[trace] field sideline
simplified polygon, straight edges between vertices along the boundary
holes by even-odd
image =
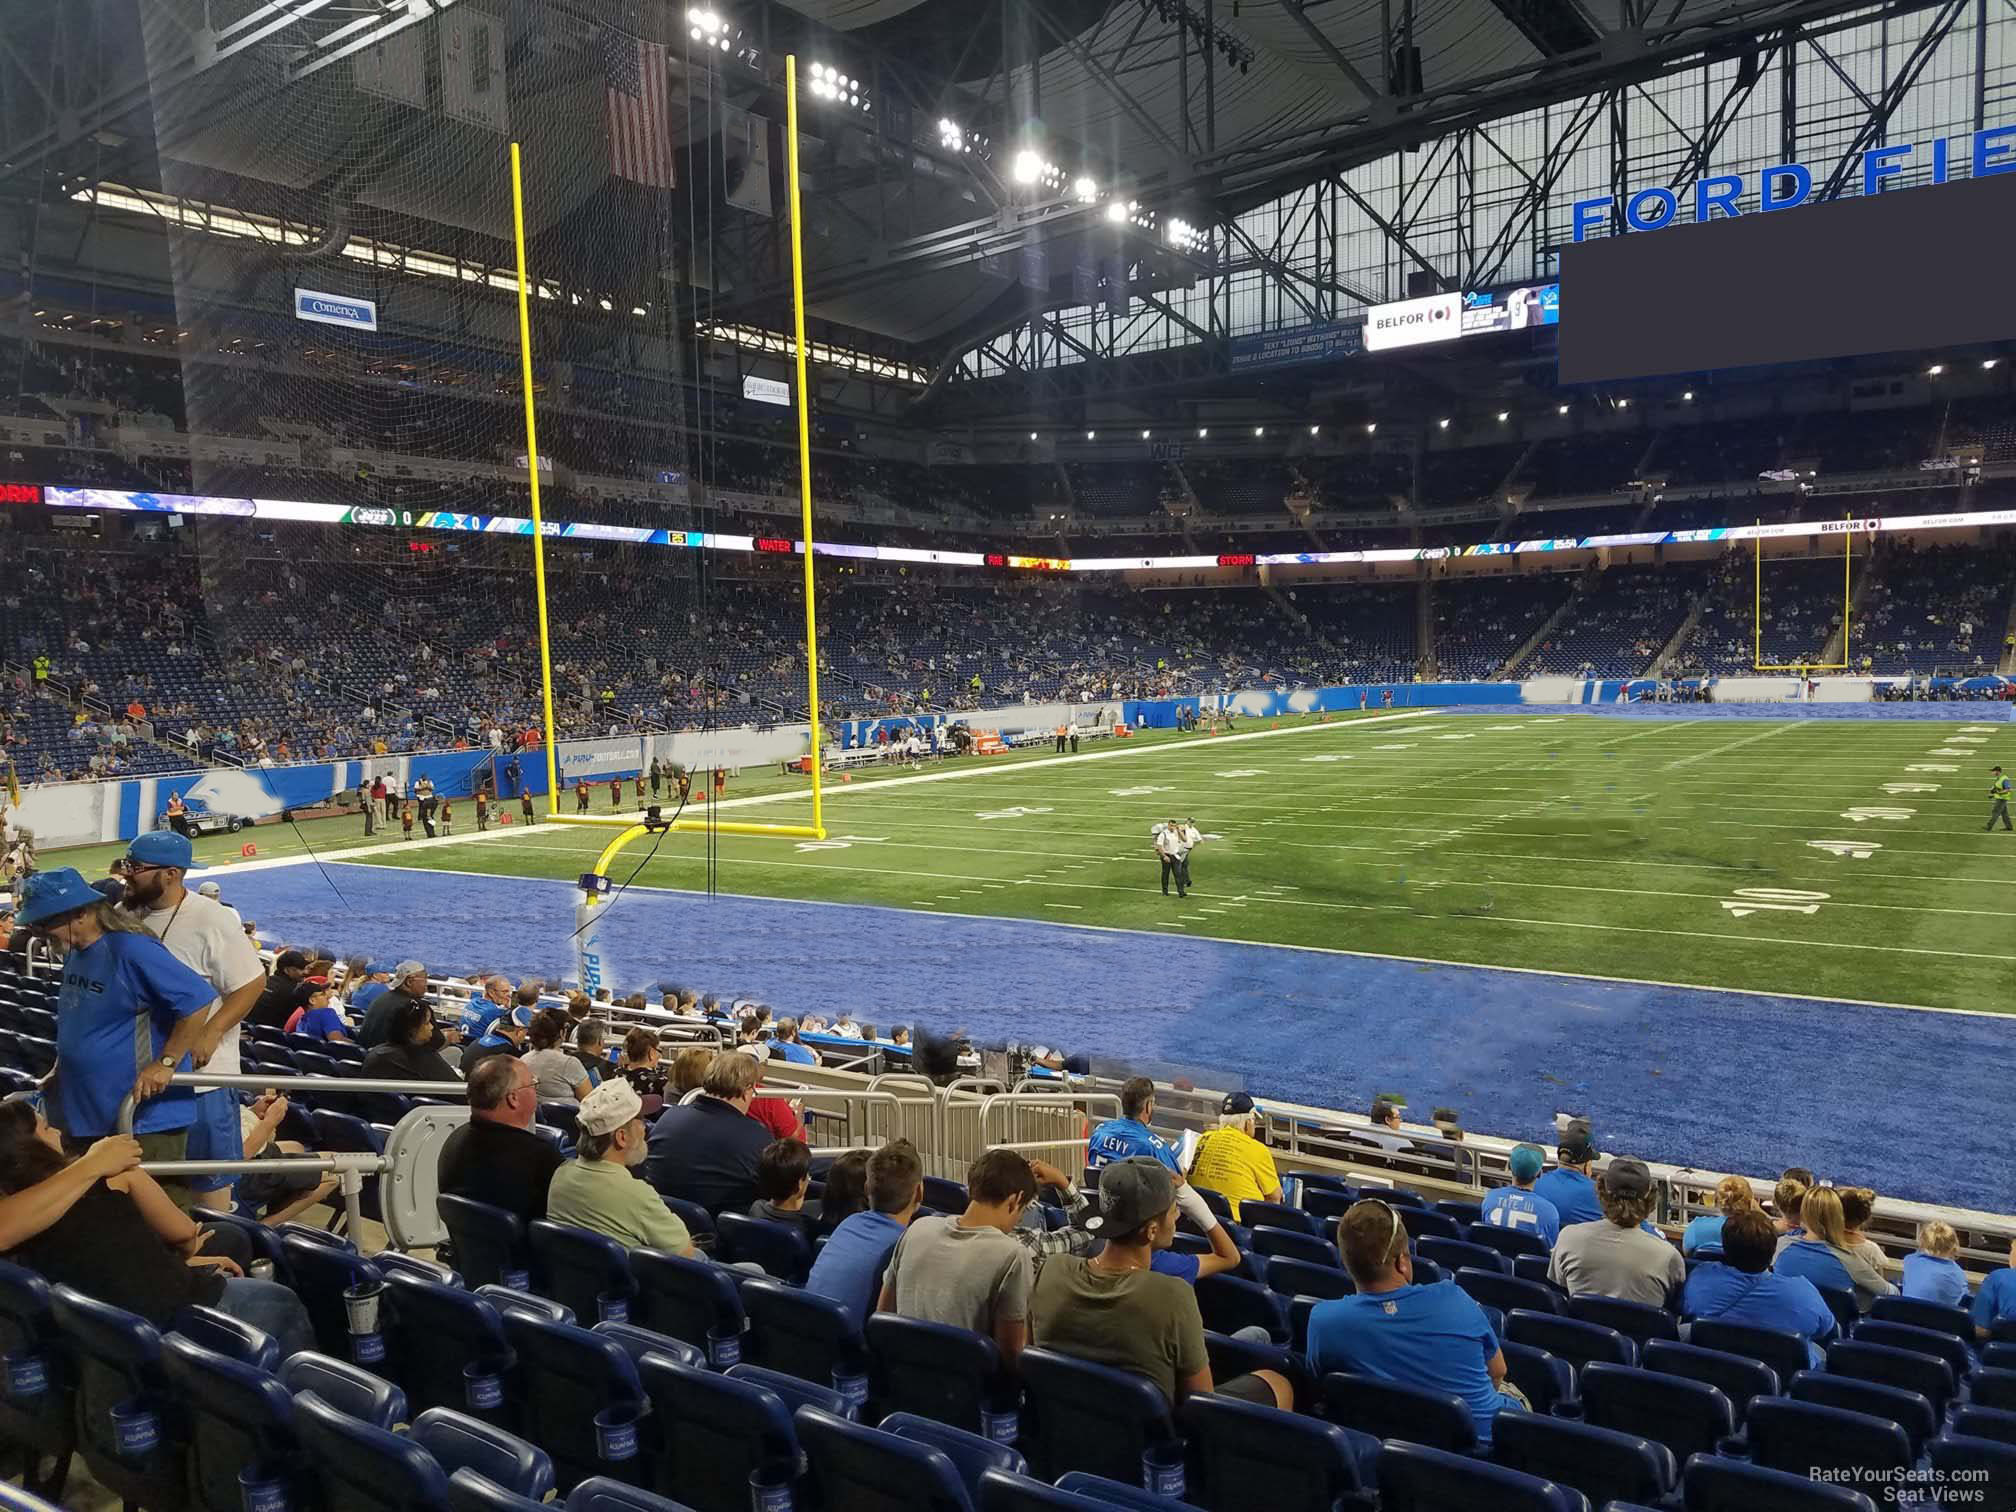
[[[1989,765],[2016,763],[2009,725],[1804,719],[1771,722],[1443,712],[1284,726],[1250,738],[1191,736],[1060,759],[1039,754],[907,776],[881,772],[829,787],[827,843],[719,837],[717,887],[723,892],[1050,920],[1157,933],[1999,1014],[2016,951],[2003,930],[2016,880],[2016,836],[1982,834]],[[484,837],[354,848],[355,819],[314,823],[316,848],[389,866],[571,879],[591,863],[609,832],[548,824]],[[1193,815],[1210,838],[1193,857],[1197,886],[1189,900],[1161,897],[1148,829],[1168,815]],[[705,836],[671,835],[635,876],[639,886],[697,890],[708,886]],[[805,791],[747,796],[771,780],[731,787],[734,817],[808,821]],[[616,865],[620,882],[648,853],[637,844]]]

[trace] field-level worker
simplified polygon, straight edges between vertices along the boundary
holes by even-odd
[[[1179,898],[1186,895],[1181,856],[1179,852],[1180,838],[1180,825],[1172,819],[1157,826],[1153,833],[1154,847],[1161,864],[1161,888],[1163,895],[1167,896],[1172,878],[1176,881]]]
[[[1984,830],[1992,830],[1999,819],[2005,832],[2015,827],[2011,824],[2009,805],[2012,794],[2011,780],[1999,765],[1992,768],[1992,780],[1989,792],[1992,802],[1991,814]]]
[[[1193,819],[1186,819],[1177,829],[1177,856],[1180,886],[1184,896],[1192,885],[1188,856],[1201,841],[1202,837]]]

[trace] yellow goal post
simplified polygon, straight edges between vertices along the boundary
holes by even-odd
[[[1802,674],[1818,671],[1843,671],[1851,668],[1852,542],[1855,525],[1854,518],[1850,515],[1839,534],[1843,544],[1842,556],[1841,647],[1839,661],[1809,661],[1789,664],[1767,663],[1762,655],[1764,533],[1761,519],[1757,521],[1757,531],[1753,536],[1753,670],[1760,672],[1795,673]]]

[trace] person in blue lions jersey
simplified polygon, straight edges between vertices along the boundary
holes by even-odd
[[[35,874],[22,885],[16,920],[62,951],[63,975],[57,1006],[57,1063],[48,1101],[56,1125],[73,1145],[114,1134],[122,1101],[130,1095],[139,1105],[132,1127],[148,1160],[184,1159],[197,1105],[192,1091],[168,1086],[174,1072],[190,1070],[189,1053],[196,1046],[218,993],[207,981],[182,963],[138,921],[117,909],[70,867]],[[187,1208],[193,1198],[186,1184],[163,1184],[178,1206]]]
[[[1181,1172],[1175,1150],[1148,1126],[1156,1107],[1154,1083],[1147,1077],[1134,1077],[1124,1082],[1120,1093],[1122,1117],[1099,1123],[1088,1138],[1087,1171],[1096,1171],[1108,1164],[1136,1156],[1152,1158],[1180,1177]]]
[[[1979,1337],[1984,1341],[1990,1338],[1995,1325],[2016,1318],[2016,1240],[2012,1240],[2010,1247],[2010,1267],[1994,1271],[1985,1277],[1974,1300],[1973,1319]]]
[[[1544,1153],[1538,1146],[1523,1143],[1514,1149],[1507,1161],[1513,1184],[1493,1189],[1482,1202],[1482,1220],[1490,1225],[1535,1233],[1551,1248],[1558,1237],[1561,1225],[1561,1214],[1552,1202],[1536,1193],[1535,1184],[1544,1164]]]
[[[1599,1154],[1587,1120],[1577,1119],[1570,1122],[1560,1136],[1557,1168],[1540,1177],[1533,1187],[1535,1195],[1549,1201],[1556,1208],[1561,1226],[1601,1220],[1604,1215],[1591,1169]]]
[[[1771,1269],[1777,1237],[1771,1219],[1757,1207],[1728,1214],[1720,1235],[1725,1260],[1704,1262],[1695,1267],[1683,1287],[1681,1312],[1685,1319],[1725,1321],[1795,1333],[1807,1342],[1810,1361],[1818,1369],[1825,1361],[1823,1346],[1839,1332],[1835,1316],[1813,1283],[1802,1277],[1777,1273]]]
[[[1932,1220],[1920,1226],[1917,1251],[1904,1258],[1901,1291],[1905,1297],[1965,1308],[1970,1301],[1967,1277],[1958,1262],[1958,1235],[1951,1225],[1939,1220]]]

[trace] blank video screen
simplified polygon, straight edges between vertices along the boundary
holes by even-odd
[[[1595,239],[1562,247],[1558,377],[1563,383],[1589,383],[2016,338],[2016,279],[2012,279],[2012,228],[2016,228],[2016,172]]]

